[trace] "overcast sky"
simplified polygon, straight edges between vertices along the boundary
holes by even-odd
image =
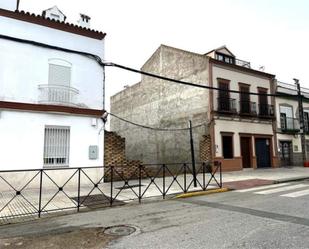
[[[84,1],[79,0],[20,0],[20,9],[39,14],[43,10],[56,5],[67,17],[68,22],[76,23],[80,12],[91,16],[91,27],[106,33],[106,60],[139,69],[143,64],[160,45],[164,44],[202,54],[225,44],[239,59],[250,61],[254,67],[265,66],[265,71],[276,75],[278,80],[291,83],[293,78],[299,78],[302,86],[309,87],[309,1],[305,0],[189,0],[91,0]],[[126,85],[130,85],[139,81],[140,76],[117,69],[108,69],[106,78],[107,96],[114,94],[120,90]]]

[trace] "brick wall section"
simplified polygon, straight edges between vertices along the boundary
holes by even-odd
[[[200,141],[200,158],[201,162],[210,161],[212,161],[211,148],[211,139],[210,135],[203,135],[203,137]]]
[[[113,180],[133,179],[137,179],[139,175],[139,166],[143,162],[135,160],[130,161],[126,159],[125,150],[125,138],[118,135],[114,132],[105,131],[104,144],[105,142],[104,149],[104,166],[110,166],[114,167],[113,172]],[[105,180],[108,181],[110,180],[110,170],[107,168],[105,171]],[[146,177],[146,174],[142,171],[142,177]]]

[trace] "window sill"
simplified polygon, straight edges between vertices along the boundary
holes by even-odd
[[[69,165],[43,165],[43,169],[54,169],[57,168],[55,169],[64,168],[69,168]]]

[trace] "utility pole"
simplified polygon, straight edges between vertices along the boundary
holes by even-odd
[[[301,142],[302,154],[303,159],[303,163],[306,162],[307,159],[306,154],[306,145],[304,121],[303,103],[303,97],[301,93],[301,89],[300,87],[299,80],[297,79],[293,79],[297,87],[298,100],[299,112],[300,131]]]
[[[194,183],[194,187],[198,187],[197,186],[196,171],[195,162],[194,147],[192,131],[192,122],[193,121],[189,120],[190,136],[191,153],[192,164],[193,178]]]

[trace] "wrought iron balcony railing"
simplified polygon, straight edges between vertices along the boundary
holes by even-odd
[[[76,105],[77,103],[77,97],[79,93],[80,92],[76,89],[72,87],[57,85],[52,85],[46,84],[48,85],[39,85],[38,90],[39,88],[39,102],[42,103],[56,104],[67,105]]]
[[[239,105],[240,115],[255,115],[257,114],[256,103],[257,102],[243,101],[239,101]]]
[[[235,113],[237,112],[236,105],[236,99],[228,98],[220,98],[220,97],[216,100],[218,100],[217,110],[218,112],[231,113]]]
[[[283,132],[298,132],[300,129],[300,127],[298,119],[294,118],[284,117],[280,117],[280,127]]]
[[[251,68],[251,66],[250,62],[238,59],[235,59],[235,63],[236,65],[248,68]]]
[[[273,116],[274,118],[274,107],[273,105],[263,104],[259,104],[259,116],[272,118]]]

